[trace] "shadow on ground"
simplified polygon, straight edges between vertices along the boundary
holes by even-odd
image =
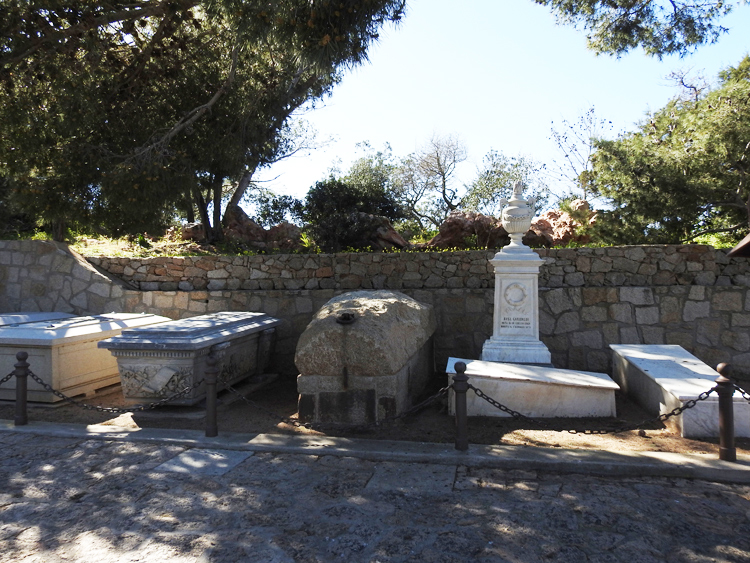
[[[718,440],[687,440],[662,423],[652,421],[640,424],[653,418],[626,397],[617,394],[617,418],[567,419],[547,419],[538,423],[504,417],[478,417],[469,419],[469,443],[595,449],[611,451],[657,451],[687,453],[718,453]],[[303,434],[318,434],[366,439],[448,443],[455,442],[455,421],[448,413],[446,399],[439,399],[415,415],[375,426],[348,428],[330,425],[312,429],[296,424],[297,400],[296,383],[293,378],[281,378],[260,389],[243,395],[247,400],[225,390],[219,397],[218,420],[219,432]],[[86,410],[72,405],[55,406],[29,405],[29,420],[36,421],[87,424],[112,424],[154,428],[205,429],[203,406],[187,407],[165,406],[152,410],[123,415]],[[118,408],[127,407],[117,387],[84,400],[87,404]],[[14,405],[3,402],[0,406],[0,418],[13,420]],[[750,454],[750,439],[737,439],[738,453]],[[437,382],[420,400],[431,396],[440,388]],[[614,433],[619,427],[637,425],[639,429]]]

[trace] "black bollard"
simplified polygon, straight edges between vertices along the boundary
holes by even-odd
[[[214,437],[218,436],[217,413],[217,376],[219,371],[217,358],[212,352],[207,358],[207,365],[204,378],[206,395],[206,424],[205,437]]]
[[[28,425],[27,406],[27,393],[29,365],[26,361],[28,357],[28,353],[24,352],[18,352],[15,357],[18,361],[15,365],[14,374],[16,378],[16,394],[14,424],[16,426]]]
[[[736,453],[733,410],[733,403],[734,385],[728,377],[730,370],[729,364],[721,363],[715,369],[721,374],[716,380],[719,408],[719,434],[720,442],[719,459],[726,461],[737,461]]]
[[[463,362],[456,362],[455,367],[456,373],[453,377],[453,388],[455,396],[456,439],[455,445],[455,449],[462,451],[468,450],[468,427],[467,404],[466,394],[469,388],[468,377],[465,373],[467,365]]]

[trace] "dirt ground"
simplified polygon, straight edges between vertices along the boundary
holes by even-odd
[[[686,440],[663,424],[654,421],[643,426],[639,429],[615,433],[602,433],[653,418],[626,397],[617,395],[617,418],[581,419],[545,419],[543,427],[531,422],[503,417],[478,417],[469,419],[469,442],[476,444],[506,444],[545,447],[596,449],[612,451],[651,451],[718,454],[718,440]],[[447,443],[455,443],[455,421],[448,413],[446,399],[439,400],[414,415],[380,425],[354,429],[330,426],[314,429],[296,426],[297,396],[295,379],[279,378],[259,389],[248,386],[238,386],[239,395],[225,390],[219,395],[218,418],[219,432],[266,433],[329,435],[355,438]],[[85,410],[72,405],[54,406],[29,405],[29,421],[66,422],[88,424],[111,424],[136,427],[205,429],[204,409],[199,405],[192,407],[165,406],[152,410],[121,415]],[[88,404],[109,407],[127,407],[118,386],[83,400]],[[14,405],[0,402],[0,418],[13,420]],[[736,442],[738,454],[750,454],[750,440],[737,438]],[[437,383],[423,398],[432,396],[439,387]]]

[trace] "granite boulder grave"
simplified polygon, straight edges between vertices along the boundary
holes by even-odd
[[[409,408],[414,397],[423,391],[434,370],[432,339],[436,324],[432,308],[398,292],[382,290],[352,292],[333,298],[319,310],[300,338],[295,355],[295,363],[300,372],[297,382],[299,397],[299,418],[305,421],[357,424],[376,422],[403,412]]]

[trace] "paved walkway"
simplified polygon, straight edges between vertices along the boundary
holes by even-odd
[[[241,562],[469,562],[724,562],[750,561],[750,459],[732,465],[701,456],[644,455],[520,448],[473,447],[465,454],[444,446],[295,437],[222,435],[218,440],[183,431],[130,431],[111,428],[33,424],[19,430],[0,420],[0,562]]]

